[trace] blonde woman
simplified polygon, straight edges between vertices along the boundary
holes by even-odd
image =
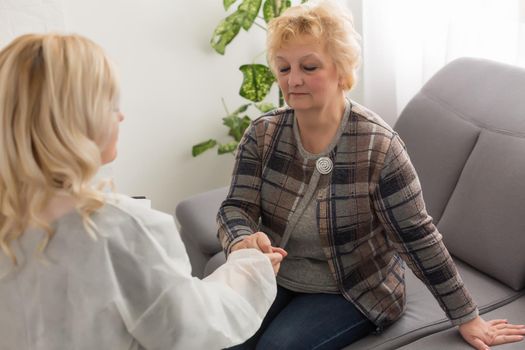
[[[105,195],[91,184],[100,166],[115,159],[119,122],[124,119],[118,105],[119,89],[113,68],[100,47],[82,36],[49,34],[45,35],[27,35],[17,38],[0,52],[0,349],[216,349],[240,343],[255,332],[274,298],[276,290],[274,273],[278,270],[281,253],[262,254],[254,249],[232,254],[225,266],[204,280],[191,278],[189,261],[171,216],[144,208],[123,195]]]
[[[521,340],[525,332],[525,327],[511,325],[502,320],[486,322],[478,316],[478,310],[441,240],[441,236],[426,211],[417,175],[398,135],[376,114],[346,98],[344,93],[354,85],[360,50],[350,13],[334,1],[311,2],[290,8],[270,23],[268,33],[268,58],[288,107],[271,112],[254,121],[241,142],[229,193],[218,214],[219,234],[226,254],[248,248],[257,248],[270,253],[270,245],[257,243],[267,235],[272,243],[286,249],[288,253],[277,276],[278,292],[274,303],[257,334],[238,349],[339,349],[376,330],[380,331],[401,317],[405,302],[403,259],[430,289],[452,322],[470,344],[480,350],[492,345]]]

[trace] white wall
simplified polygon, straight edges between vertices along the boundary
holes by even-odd
[[[354,18],[354,26],[357,32],[362,36],[363,30],[362,12],[363,8],[363,0],[348,0],[344,1],[352,13]],[[361,104],[363,103],[364,95],[364,81],[363,68],[365,63],[364,61],[364,57],[362,57],[361,65],[358,71],[358,78],[357,83],[348,94],[349,97],[354,100]],[[361,46],[363,46],[363,41],[361,41]]]
[[[86,35],[102,45],[116,62],[120,71],[122,87],[122,99],[121,108],[127,117],[122,125],[119,143],[119,156],[113,164],[113,170],[118,190],[133,195],[145,195],[152,200],[152,207],[171,213],[178,201],[192,194],[227,184],[233,163],[233,157],[229,155],[219,157],[212,151],[193,159],[190,152],[192,145],[210,137],[222,138],[227,129],[221,125],[221,119],[224,114],[221,97],[233,108],[242,101],[237,92],[243,76],[236,70],[243,62],[250,62],[259,51],[264,40],[264,31],[254,28],[250,36],[242,35],[243,42],[233,43],[227,50],[227,56],[221,56],[214,52],[209,44],[212,31],[223,16],[222,1],[124,0],[70,0],[64,1],[67,29]]]
[[[225,15],[221,0],[89,0],[0,0],[0,33],[0,37],[11,39],[22,32],[56,30],[64,26],[68,31],[85,35],[103,46],[119,68],[122,88],[121,108],[126,117],[121,127],[118,158],[108,169],[113,173],[118,191],[133,195],[145,195],[152,200],[152,207],[171,213],[180,200],[193,194],[228,184],[233,162],[232,155],[217,156],[214,149],[194,159],[190,153],[192,145],[208,138],[227,140],[226,128],[220,124],[224,113],[221,101],[222,96],[231,110],[244,102],[237,94],[243,75],[237,70],[241,64],[250,63],[264,48],[265,32],[254,26],[249,33],[242,32],[227,48],[225,56],[219,56],[209,45],[211,34],[218,23]],[[17,7],[19,13],[27,12],[29,5],[53,4],[54,11],[39,9],[47,14],[29,25],[4,9]],[[361,0],[347,0],[354,11],[360,11]],[[354,93],[358,101],[362,90],[359,86]],[[360,25],[360,14],[355,12],[356,22]],[[1,46],[8,41],[0,41]]]
[[[7,43],[17,36],[30,32],[45,32],[55,30],[64,30],[64,22],[63,9],[61,0],[48,0],[44,1],[38,0],[0,0],[0,48],[4,47]]]

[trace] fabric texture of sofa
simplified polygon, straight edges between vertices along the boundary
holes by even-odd
[[[505,318],[514,323],[525,323],[525,69],[481,59],[463,58],[451,62],[434,75],[408,104],[398,119],[395,128],[405,142],[408,152],[420,178],[427,207],[457,265],[462,277],[477,303],[483,318]],[[380,334],[372,334],[346,348],[355,350],[366,349],[471,349],[452,326],[426,287],[407,269],[407,300],[406,311],[400,320]],[[179,203],[176,214],[192,265],[194,276],[204,277],[224,262],[224,255],[216,236],[216,213],[228,189],[221,188],[194,196]],[[525,341],[496,347],[496,349],[525,349]]]

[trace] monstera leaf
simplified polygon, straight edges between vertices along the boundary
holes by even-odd
[[[236,2],[236,0],[223,0],[223,5],[225,10],[227,11],[232,4]]]
[[[242,21],[237,12],[235,12],[222,20],[216,28],[213,34],[211,41],[211,45],[216,51],[222,55],[224,55],[226,46],[233,40],[240,30]]]
[[[251,104],[252,103],[247,103],[249,104],[244,104],[237,108],[231,115],[237,115],[241,113],[244,113],[248,108]]]
[[[213,148],[217,145],[217,141],[212,139],[208,140],[200,143],[193,146],[192,149],[192,156],[195,157],[209,149]]]
[[[224,144],[219,145],[218,150],[218,154],[222,154],[231,153],[235,151],[238,145],[238,142],[236,141],[231,141],[231,142]]]
[[[251,119],[250,117],[246,115],[242,118],[237,115],[231,115],[223,118],[223,124],[229,128],[229,132],[228,135],[234,138],[235,141],[240,141],[243,135],[246,128],[250,125]]]
[[[262,102],[260,103],[255,104],[255,105],[256,108],[263,113],[266,113],[277,108],[275,105],[269,102]]]
[[[236,37],[239,32],[241,27],[245,30],[249,30],[253,23],[260,9],[262,0],[243,0],[235,12],[231,14],[221,21],[214,31],[210,42],[212,47],[219,53],[224,55],[226,46]],[[225,8],[229,8],[235,1],[229,0],[224,0],[224,4]]]
[[[242,26],[246,31],[249,30],[258,14],[260,9],[262,0],[244,0],[238,8],[237,12],[239,12],[242,19]]]
[[[255,102],[259,102],[263,100],[269,92],[273,83],[274,83],[275,79],[271,71],[267,66],[260,64],[251,64],[249,65],[243,65],[238,68],[242,71],[244,78],[239,93],[242,97]]]
[[[285,11],[283,10],[285,10],[291,6],[291,0],[266,0],[263,5],[263,15],[266,23],[269,23],[270,20],[276,17],[277,17]]]

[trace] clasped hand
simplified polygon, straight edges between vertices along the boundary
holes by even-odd
[[[235,244],[231,249],[232,252],[236,250],[250,248],[256,249],[261,251],[265,255],[269,258],[272,264],[275,275],[279,270],[281,261],[286,257],[287,253],[284,249],[277,247],[273,247],[270,240],[266,234],[259,231],[248,236],[244,237],[244,239]]]

